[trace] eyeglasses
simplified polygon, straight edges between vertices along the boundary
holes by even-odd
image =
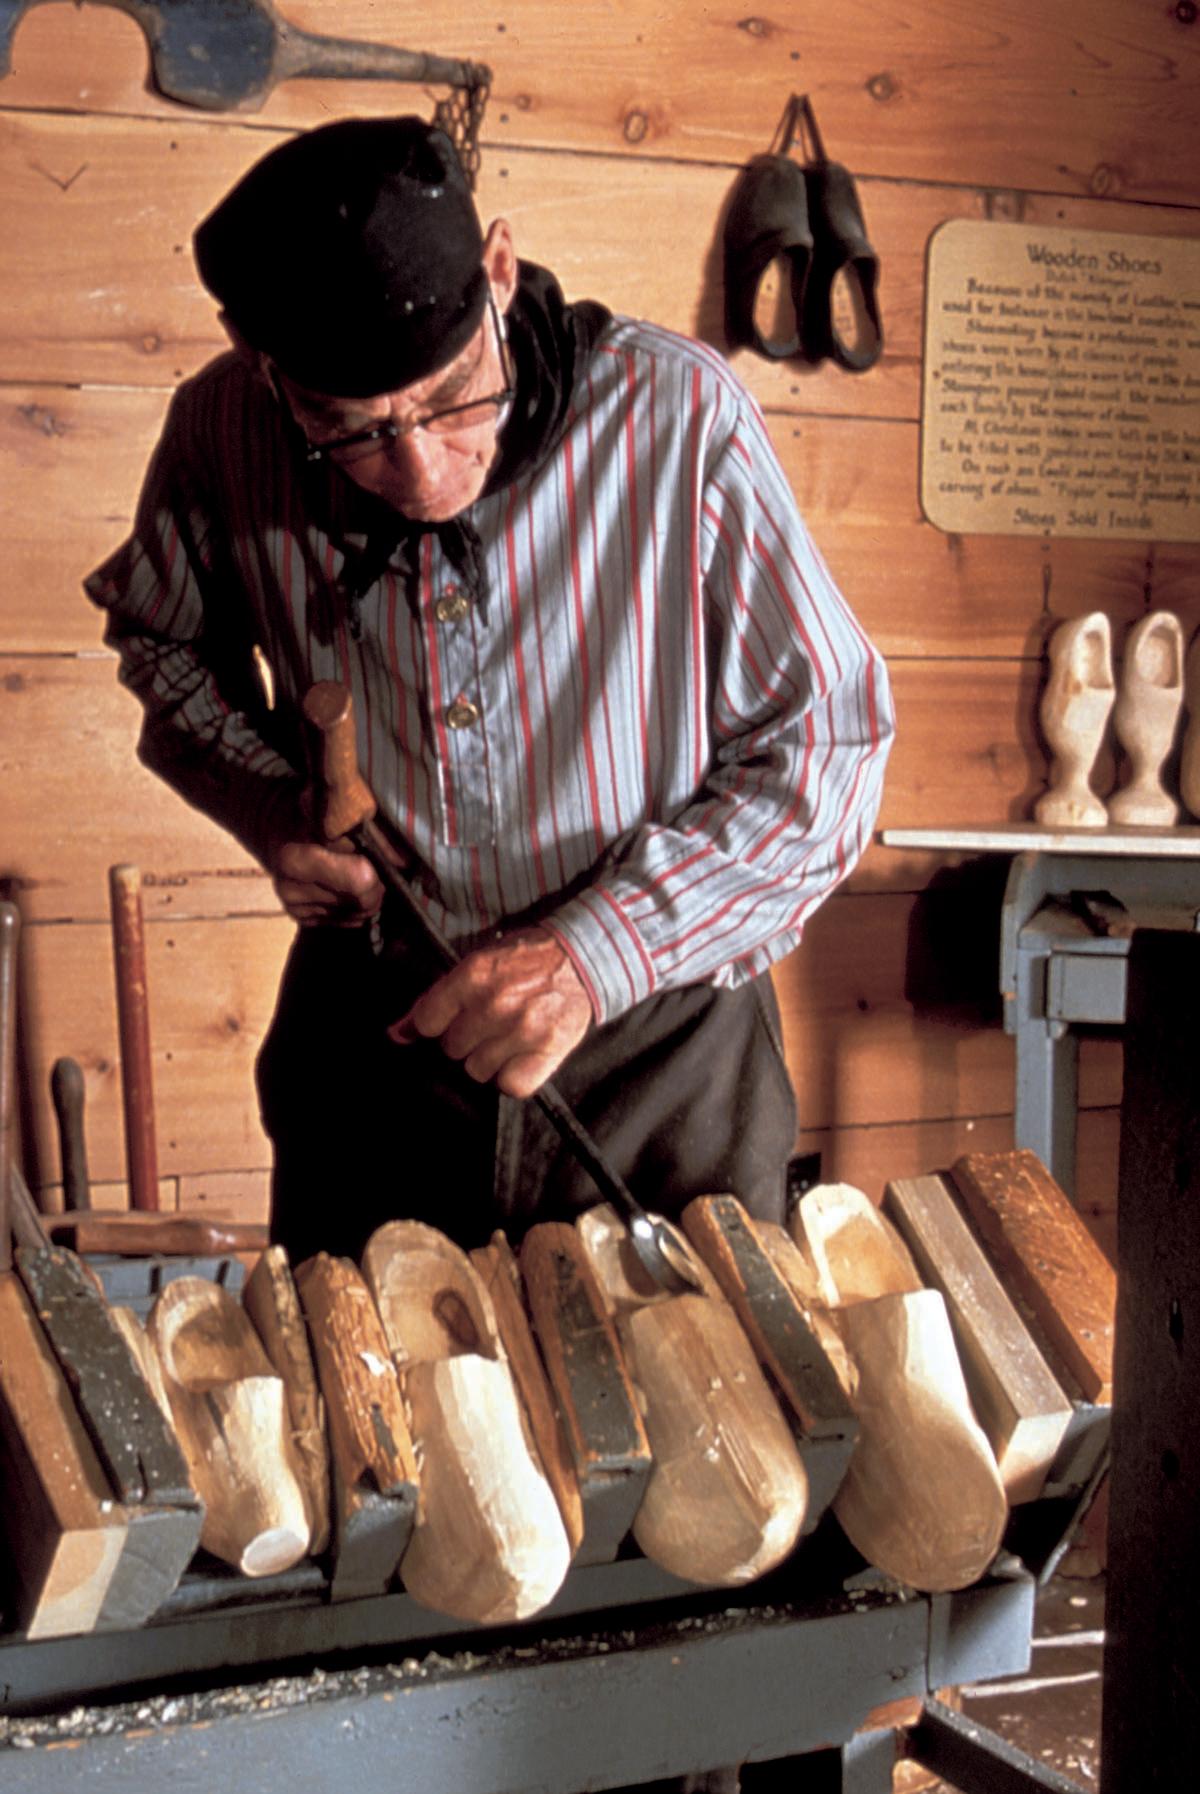
[[[496,417],[516,397],[515,372],[495,302],[489,288],[487,301],[501,367],[506,384],[502,390],[418,416],[404,423],[389,419],[366,429],[314,443],[305,434],[306,459],[310,464],[330,461],[343,465],[374,454],[386,445],[419,431],[435,435],[448,435],[480,426]]]

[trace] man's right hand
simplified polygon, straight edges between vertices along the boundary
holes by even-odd
[[[287,913],[301,925],[360,926],[379,911],[384,895],[384,887],[370,862],[349,845],[287,842],[273,852],[270,868],[276,892]]]

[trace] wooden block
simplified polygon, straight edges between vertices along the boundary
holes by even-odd
[[[1115,1273],[1065,1193],[1030,1149],[1020,1149],[1010,1152],[964,1155],[952,1166],[953,1181],[987,1248],[1017,1297],[1027,1302],[1038,1324],[1089,1402],[1111,1404],[1116,1288]]]
[[[19,1271],[52,1349],[74,1395],[81,1418],[117,1498],[123,1503],[128,1528],[125,1546],[97,1620],[97,1630],[142,1625],[174,1591],[199,1542],[204,1511],[191,1486],[180,1445],[147,1384],[144,1373],[87,1270],[73,1254],[62,1250],[21,1248],[16,1255]]]
[[[332,1472],[332,1592],[335,1599],[380,1592],[390,1583],[412,1533],[417,1507],[418,1473],[411,1436],[385,1332],[365,1281],[351,1261],[321,1253],[296,1267],[295,1283],[309,1332],[327,1422]]]
[[[309,1536],[305,1504],[292,1445],[282,1380],[276,1375],[241,1304],[222,1286],[201,1277],[185,1276],[168,1283],[156,1296],[146,1327],[159,1358],[177,1432],[194,1484],[206,1508],[200,1540],[207,1550],[252,1578],[285,1570],[306,1554]]]
[[[777,1566],[797,1542],[808,1505],[807,1476],[790,1428],[734,1312],[709,1271],[676,1232],[678,1252],[705,1290],[673,1295],[652,1282],[632,1251],[627,1227],[610,1205],[600,1204],[581,1215],[576,1226],[615,1325],[640,1402],[654,1462],[631,1531],[642,1553],[678,1578],[715,1586],[739,1586]]]
[[[555,1493],[574,1558],[583,1540],[583,1507],[573,1460],[526,1310],[519,1268],[504,1234],[497,1232],[488,1246],[473,1250],[469,1255],[491,1299],[503,1347],[530,1423],[539,1458]]]
[[[794,1286],[778,1267],[764,1242],[765,1228],[752,1220],[738,1200],[729,1194],[697,1198],[687,1206],[682,1216],[684,1230],[732,1304],[746,1334],[795,1417],[797,1438],[809,1483],[809,1502],[801,1534],[811,1531],[841,1483],[860,1429],[836,1374],[811,1324],[811,1314]],[[785,1247],[797,1251],[781,1227],[774,1230]]]
[[[570,1545],[555,1497],[535,1455],[488,1294],[465,1252],[433,1227],[411,1220],[389,1222],[374,1232],[364,1252],[363,1271],[379,1310],[410,1416],[421,1473],[421,1509],[400,1569],[405,1588],[422,1604],[461,1619],[488,1624],[527,1618],[549,1604],[560,1588],[570,1563]]]
[[[17,1584],[17,1618],[30,1640],[90,1632],[97,1625],[126,1543],[127,1527],[123,1509],[116,1503],[94,1449],[80,1422],[71,1393],[16,1274],[0,1274],[0,1430],[4,1445],[0,1466],[8,1547]]]
[[[1072,1404],[1053,1376],[1037,1346],[961,1214],[942,1176],[894,1180],[886,1187],[885,1208],[901,1230],[926,1282],[943,1293],[960,1352],[973,1404],[991,1444],[1010,1503],[1032,1500],[1040,1493],[1072,1416]]]
[[[578,1560],[586,1564],[611,1560],[632,1524],[653,1459],[620,1346],[576,1229],[565,1223],[543,1223],[531,1229],[522,1243],[519,1260],[533,1322],[571,1447],[583,1504],[585,1533]]]
[[[293,1440],[309,1512],[311,1554],[318,1555],[326,1549],[330,1534],[330,1462],[324,1404],[317,1379],[309,1338],[294,1281],[283,1246],[273,1245],[263,1251],[242,1289],[242,1300],[272,1364],[284,1383]]]

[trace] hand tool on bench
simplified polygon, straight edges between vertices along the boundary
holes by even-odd
[[[65,1209],[70,1213],[90,1210],[91,1202],[84,1124],[85,1087],[83,1070],[75,1058],[61,1057],[54,1062],[51,1073],[51,1092],[58,1128]]]
[[[344,837],[371,862],[383,883],[398,897],[446,968],[459,964],[458,953],[427,913],[396,863],[395,856],[376,820],[376,800],[358,770],[352,702],[348,689],[334,680],[316,683],[304,697],[304,715],[321,742],[319,824],[323,839],[330,842]],[[532,1097],[578,1162],[593,1179],[602,1199],[612,1202],[628,1222],[632,1245],[646,1272],[660,1288],[676,1294],[699,1286],[686,1254],[678,1249],[666,1222],[646,1210],[609,1162],[552,1082],[546,1082]]]
[[[52,1226],[56,1238],[71,1238],[77,1251],[126,1253],[132,1255],[203,1255],[260,1250],[268,1243],[266,1226],[174,1214],[161,1210],[158,1175],[146,958],[140,872],[136,866],[123,864],[112,867],[109,873],[130,1210],[120,1213],[91,1211],[63,1217]]]
[[[158,1186],[148,994],[140,874],[135,866],[124,864],[110,868],[109,876],[122,1081],[123,1104],[130,1206],[132,1210],[157,1211],[160,1207]]]

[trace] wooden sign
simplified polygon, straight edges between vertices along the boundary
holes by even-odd
[[[1200,241],[958,219],[945,223],[931,237],[928,257],[922,422],[921,501],[928,520],[944,531],[1200,541]]]

